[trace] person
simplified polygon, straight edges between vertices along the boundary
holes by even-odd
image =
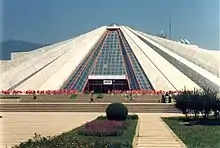
[[[171,103],[172,99],[171,93],[168,98],[169,101],[167,102]]]
[[[161,103],[165,103],[165,98],[164,94],[162,94]]]
[[[169,98],[169,95],[166,91],[165,98],[165,102],[163,103],[167,103]]]
[[[92,91],[91,93],[90,102],[94,102],[93,93]]]
[[[33,97],[33,101],[35,102],[37,98],[36,94],[34,92]]]
[[[130,101],[132,101],[133,97],[132,93],[130,93]]]

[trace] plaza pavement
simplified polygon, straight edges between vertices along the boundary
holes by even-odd
[[[105,115],[105,113],[86,113],[64,112],[55,112],[57,113],[49,112],[5,112],[0,114],[4,118],[0,118],[0,147],[3,148],[7,147],[8,148],[14,145],[33,137],[34,133],[42,134],[40,135],[45,136],[52,136],[66,132],[79,126],[87,122],[92,120],[101,115]],[[159,113],[158,114],[152,113],[138,113],[140,118],[139,131],[139,136],[137,140],[137,148],[166,148],[168,147],[175,148],[186,147],[169,128],[165,124],[161,119],[162,116],[181,116],[181,114]]]

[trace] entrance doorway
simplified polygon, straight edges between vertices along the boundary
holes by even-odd
[[[116,90],[120,90],[124,91],[125,90],[129,90],[128,84],[127,80],[99,80],[101,79],[97,80],[91,79],[93,80],[88,80],[87,85],[88,86],[86,86],[84,91],[94,91],[96,93],[108,93],[108,91]]]

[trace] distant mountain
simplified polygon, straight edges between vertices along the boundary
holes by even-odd
[[[46,45],[35,43],[33,43],[25,41],[13,40],[9,40],[7,41],[1,42],[0,45],[0,60],[10,60],[11,56],[10,58],[10,53],[15,52],[26,52],[36,49],[40,48],[44,46],[48,46]]]

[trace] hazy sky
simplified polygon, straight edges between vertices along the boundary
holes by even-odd
[[[155,34],[161,30],[168,31],[168,23],[169,13],[172,17],[172,35],[173,39],[177,40],[184,36],[193,43],[205,48],[212,49],[219,49],[219,0],[0,0],[2,2],[2,10],[1,27],[4,31],[0,32],[3,36],[1,40],[15,39],[29,41],[39,43],[50,43],[68,39],[103,25],[107,25],[113,22],[129,26],[137,29],[141,31]]]

